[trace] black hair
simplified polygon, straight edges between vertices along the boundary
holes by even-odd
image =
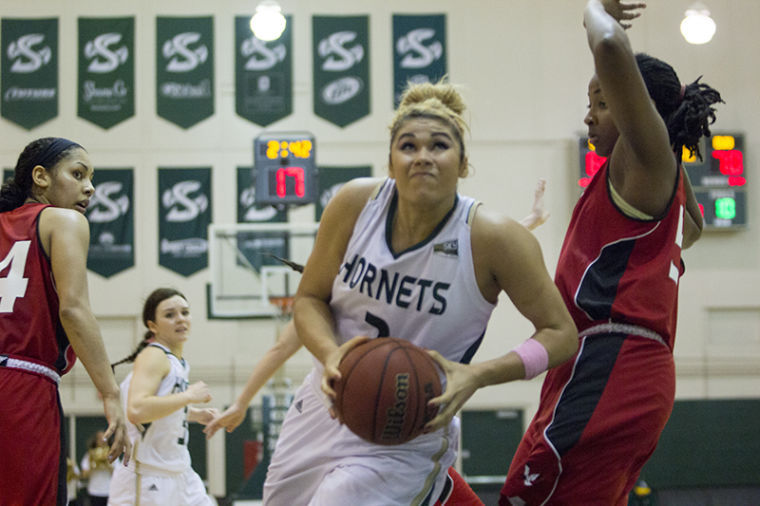
[[[182,293],[175,289],[171,288],[157,288],[146,299],[143,306],[143,316],[142,314],[143,323],[147,329],[149,321],[155,321],[157,307],[161,302],[174,296],[179,296],[186,300],[188,299]],[[136,349],[128,356],[121,360],[111,364],[112,369],[123,363],[129,363],[133,362],[142,350],[149,344],[151,339],[154,338],[154,333],[148,329],[144,334],[143,339],[138,345]]]
[[[21,206],[30,195],[33,186],[32,177],[32,172],[35,166],[40,165],[48,170],[52,170],[60,160],[64,158],[74,149],[84,149],[81,145],[60,137],[47,137],[37,139],[29,143],[19,155],[14,171],[14,176],[3,183],[0,189],[0,212],[9,211]]]
[[[724,102],[719,92],[708,85],[700,82],[701,76],[691,83],[683,87],[673,67],[661,60],[644,53],[636,53],[636,61],[650,96],[667,127],[671,145],[679,156],[684,146],[701,160],[702,156],[699,147],[699,140],[704,136],[708,138],[711,134],[709,127],[716,120],[714,104]]]

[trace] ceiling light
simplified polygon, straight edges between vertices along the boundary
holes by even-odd
[[[282,13],[279,5],[276,1],[270,0],[263,0],[257,5],[255,14],[251,17],[250,24],[251,30],[258,39],[265,41],[270,41],[278,39],[283,32],[286,26],[286,20]]]
[[[681,32],[687,42],[691,44],[704,44],[710,41],[715,33],[716,29],[716,25],[705,5],[699,2],[695,2],[690,8],[686,10],[684,18],[680,25]]]

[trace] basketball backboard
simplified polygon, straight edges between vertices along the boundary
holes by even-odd
[[[280,260],[287,260],[301,265],[305,264],[313,246],[318,223],[261,223],[211,224],[209,228],[209,262],[211,279],[208,288],[208,318],[271,318],[281,313],[279,308],[270,302],[270,298],[291,296],[295,294],[301,274]]]

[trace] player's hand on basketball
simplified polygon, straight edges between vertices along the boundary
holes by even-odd
[[[190,385],[189,385],[185,393],[188,397],[190,403],[206,403],[211,401],[212,397],[208,387],[203,381],[199,381]]]
[[[428,350],[428,353],[444,371],[446,375],[446,388],[442,395],[430,400],[429,404],[439,406],[438,415],[425,425],[424,433],[433,432],[448,425],[452,418],[479,387],[478,380],[469,366],[447,360],[439,353],[433,350]]]
[[[234,403],[223,412],[214,417],[214,419],[203,428],[203,433],[206,434],[206,439],[210,439],[220,428],[225,428],[228,433],[230,433],[241,424],[245,418],[246,410],[238,407],[237,403]]]
[[[104,408],[104,413],[108,422],[108,427],[104,434],[104,440],[107,441],[111,440],[110,448],[108,454],[108,462],[112,464],[119,456],[123,455],[123,462],[126,466],[130,460],[132,448],[131,443],[128,437],[126,420],[122,406],[120,396],[112,397],[103,396]]]
[[[321,388],[323,392],[329,399],[332,404],[336,398],[336,393],[334,388],[335,382],[340,380],[341,376],[339,366],[342,359],[350,350],[371,338],[364,336],[356,336],[335,349],[328,354],[324,362],[324,371],[321,383]],[[337,414],[332,406],[329,411],[332,418],[336,418]]]
[[[642,2],[636,2],[624,3],[619,0],[602,0],[602,4],[604,7],[606,12],[616,20],[625,30],[631,27],[630,21],[640,16],[642,12],[633,12],[646,7],[646,3]]]

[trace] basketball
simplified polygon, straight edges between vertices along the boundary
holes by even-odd
[[[376,338],[356,346],[344,356],[339,366],[342,378],[335,384],[336,398],[334,406],[341,421],[358,436],[370,442],[382,445],[397,445],[408,441],[420,435],[426,423],[436,416],[439,408],[428,406],[428,400],[441,395],[441,385],[438,365],[423,349],[405,340],[396,338]]]

